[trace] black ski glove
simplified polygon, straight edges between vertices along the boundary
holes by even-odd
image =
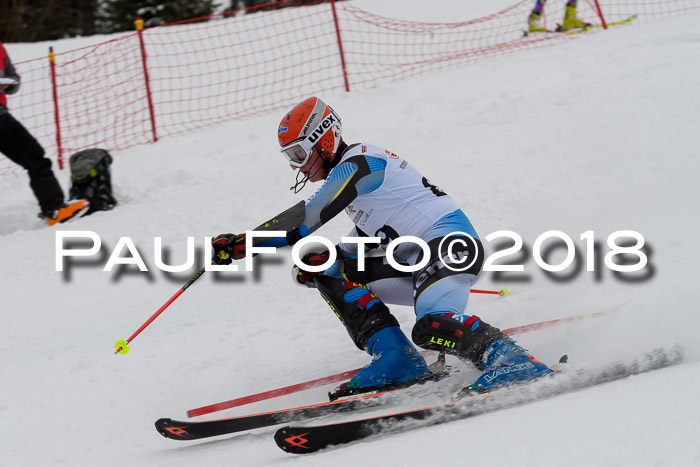
[[[315,272],[306,271],[300,268],[295,264],[292,269],[292,276],[295,284],[312,288],[316,287],[315,283],[313,279],[316,275],[323,273],[325,271]],[[312,252],[308,253],[301,258],[302,263],[312,266],[317,266],[325,263],[328,259],[330,255],[328,250],[321,252]]]
[[[246,254],[246,238],[245,234],[233,235],[235,234],[221,234],[212,240],[212,246],[214,249],[214,255],[212,258],[212,264],[225,265],[231,264],[233,259],[239,260],[245,258]]]

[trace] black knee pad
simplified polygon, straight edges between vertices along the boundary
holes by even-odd
[[[428,243],[431,260],[420,270],[413,273],[414,297],[416,301],[420,295],[431,286],[441,280],[451,276],[464,274],[476,276],[480,273],[484,260],[483,247],[479,239],[473,238],[467,241],[465,236],[454,235],[449,237],[431,239]],[[462,264],[453,265],[457,270],[445,266],[452,263],[451,258],[459,258],[472,264],[469,268],[462,270]],[[422,251],[417,260],[418,264],[423,258]],[[459,240],[464,243],[450,244],[455,240]],[[448,251],[451,246],[453,251]],[[471,257],[474,261],[468,261]]]
[[[505,336],[500,330],[482,321],[477,316],[472,316],[464,323],[454,319],[440,315],[426,315],[413,325],[412,338],[415,344],[426,349],[442,351],[472,362],[481,369],[481,358],[485,350],[494,342]],[[478,325],[473,331],[472,328],[478,320]]]
[[[315,279],[318,290],[345,327],[354,343],[359,349],[364,350],[368,340],[373,334],[382,329],[391,326],[398,326],[398,321],[390,312],[387,306],[368,290],[364,284],[339,279],[324,275],[319,275]],[[363,288],[368,292],[359,300],[346,302],[345,295],[352,289]]]

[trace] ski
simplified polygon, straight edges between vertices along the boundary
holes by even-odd
[[[278,424],[318,417],[329,414],[353,410],[376,405],[376,399],[380,396],[384,396],[397,391],[388,391],[379,393],[362,395],[346,399],[306,406],[249,415],[245,415],[207,421],[180,421],[167,418],[161,418],[155,422],[155,427],[160,434],[167,438],[177,440],[194,440],[266,427]]]
[[[595,29],[600,29],[605,27],[601,24],[595,24],[589,23],[587,26],[579,28],[575,28],[564,30],[557,29],[533,32],[530,32],[526,30],[523,31],[523,35],[525,36],[541,34],[564,34],[568,35],[581,33],[589,31]],[[625,19],[613,22],[606,23],[606,27],[616,26],[630,23],[636,19],[636,15],[633,15]]]
[[[525,384],[515,385],[490,392],[474,395],[450,402],[391,414],[319,426],[289,426],[278,429],[274,436],[276,444],[283,450],[289,453],[301,454],[312,453],[327,447],[357,441],[381,433],[392,433],[408,429],[442,423],[474,416],[536,401],[610,382],[638,374],[655,370],[679,363],[682,358],[681,348],[675,347],[669,351],[660,349],[646,355],[642,361],[616,364],[599,370],[573,371],[566,371]]]
[[[169,418],[161,418],[155,422],[155,427],[160,434],[167,438],[177,440],[194,440],[271,426],[294,421],[301,421],[324,416],[330,414],[372,407],[382,404],[388,404],[395,400],[395,393],[401,392],[415,387],[419,387],[427,383],[439,381],[455,373],[448,366],[444,366],[444,358],[438,361],[433,374],[423,378],[402,383],[387,384],[362,393],[358,393],[350,390],[343,394],[329,395],[330,401],[317,404],[249,415],[245,415],[200,422],[173,420]]]
[[[187,417],[194,417],[204,415],[261,401],[296,393],[301,391],[326,385],[350,379],[353,376],[361,369],[359,368],[296,384],[246,396],[193,409],[187,410]],[[511,336],[530,332],[549,327],[601,316],[607,314],[604,312],[597,312],[589,314],[573,316],[523,325],[503,330],[504,334]],[[421,351],[423,355],[435,352],[429,351]]]

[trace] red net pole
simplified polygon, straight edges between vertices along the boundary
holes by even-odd
[[[603,28],[606,29],[607,29],[607,25],[598,1],[599,0],[594,0],[596,8],[598,15],[601,20]]]
[[[349,87],[349,83],[347,73],[345,59],[342,44],[341,37],[338,20],[335,4],[335,0],[331,0],[331,5],[335,27],[338,44],[339,51],[345,86],[346,92],[350,91]]]
[[[153,139],[154,142],[158,141],[156,130],[156,126],[154,113],[154,109],[150,87],[150,83],[147,63],[145,46],[143,38],[143,21],[140,17],[134,21],[138,34],[142,61],[146,91],[152,131]]]
[[[62,146],[61,141],[60,120],[59,115],[58,94],[56,82],[55,59],[55,55],[53,51],[53,47],[49,47],[49,54],[48,56],[50,65],[54,110],[54,115],[56,132],[57,154],[57,161],[59,169],[62,171],[63,167]]]

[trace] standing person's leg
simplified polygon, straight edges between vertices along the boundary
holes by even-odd
[[[9,113],[2,113],[0,117],[0,151],[10,159],[27,170],[30,180],[30,186],[39,203],[42,213],[47,213],[59,207],[64,202],[64,194],[51,168],[51,161],[44,156],[44,150],[34,137]]]
[[[575,28],[581,28],[590,27],[590,23],[586,23],[582,20],[577,17],[577,0],[568,0],[565,7],[565,14],[562,25],[562,30],[565,30]]]
[[[536,14],[540,15],[542,14],[547,0],[536,0],[534,7],[532,11],[532,14]],[[574,2],[577,0],[573,0]]]
[[[528,18],[528,32],[542,32],[547,30],[542,24],[542,16],[546,0],[537,0],[534,7]]]
[[[52,170],[50,159],[46,158],[44,150],[35,138],[28,132],[24,126],[7,112],[2,112],[0,116],[0,152],[27,170],[30,180],[30,186],[39,203],[41,211],[40,217],[45,218],[48,226],[66,221],[78,215],[89,206],[89,202],[82,199],[73,200],[68,203],[64,203],[64,195],[59,183]]]

